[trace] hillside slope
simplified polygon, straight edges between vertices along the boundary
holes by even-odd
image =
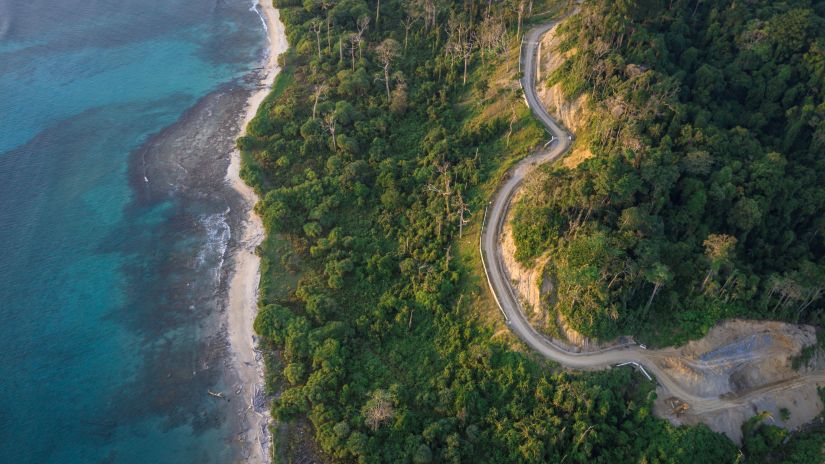
[[[517,255],[525,264],[541,255],[553,256],[544,266],[556,284],[553,310],[584,336],[609,339],[620,334],[633,334],[648,342],[677,343],[703,335],[716,322],[733,317],[761,318],[821,324],[825,313],[825,128],[825,3],[804,1],[776,2],[596,2],[588,2],[558,30],[557,51],[567,58],[547,79],[557,107],[562,92],[568,107],[582,106],[575,149],[588,152],[574,163],[546,169],[515,208],[513,227]]]

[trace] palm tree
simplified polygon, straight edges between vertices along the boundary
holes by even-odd
[[[645,306],[644,311],[646,314],[655,297],[663,285],[670,281],[673,277],[669,267],[656,261],[645,273],[645,280],[646,280],[654,285],[653,290]]]

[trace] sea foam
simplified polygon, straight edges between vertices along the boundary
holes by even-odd
[[[257,14],[261,21],[266,35],[267,41],[271,43],[271,40],[268,33],[268,26],[264,17],[259,8],[259,4],[256,0],[250,8],[250,11],[253,11]]]
[[[224,262],[226,251],[231,235],[231,231],[227,219],[230,210],[228,207],[224,212],[215,214],[199,216],[198,221],[204,232],[205,241],[198,253],[196,260],[198,267],[208,266],[216,281],[220,281],[221,273]]]

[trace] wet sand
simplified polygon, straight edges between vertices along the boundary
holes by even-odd
[[[252,463],[269,462],[271,441],[269,431],[270,416],[267,402],[264,396],[263,361],[257,347],[257,339],[253,327],[257,309],[260,259],[255,253],[255,249],[264,238],[264,230],[260,219],[252,209],[258,198],[253,189],[244,183],[239,176],[240,154],[236,149],[232,155],[226,178],[231,185],[245,200],[245,219],[240,231],[240,240],[233,256],[231,278],[229,283],[227,313],[227,332],[232,358],[240,384],[237,394],[243,399],[248,430],[242,435],[247,444],[246,461]],[[243,134],[247,125],[254,117],[258,108],[268,94],[280,69],[277,63],[277,57],[287,49],[287,43],[284,27],[280,20],[278,10],[273,7],[270,0],[265,0],[258,7],[265,18],[269,41],[269,49],[259,88],[251,93],[244,115],[239,136]]]

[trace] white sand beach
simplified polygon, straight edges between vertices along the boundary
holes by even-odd
[[[248,443],[249,455],[246,460],[250,463],[269,463],[271,441],[268,429],[270,418],[268,405],[262,401],[263,379],[263,361],[257,350],[257,343],[253,325],[257,311],[260,259],[254,252],[263,239],[264,231],[260,220],[251,207],[259,200],[253,189],[244,183],[239,176],[240,162],[240,153],[236,150],[232,155],[226,179],[248,201],[249,213],[242,231],[240,246],[234,256],[234,264],[228,294],[227,323],[228,337],[241,386],[238,395],[243,398],[247,420],[250,426],[245,438]],[[269,44],[268,56],[265,63],[260,88],[252,93],[248,101],[242,124],[241,136],[268,94],[279,70],[277,57],[287,49],[287,40],[278,10],[273,7],[271,0],[263,0],[258,9],[263,15],[268,32]],[[257,395],[260,401],[254,402]]]

